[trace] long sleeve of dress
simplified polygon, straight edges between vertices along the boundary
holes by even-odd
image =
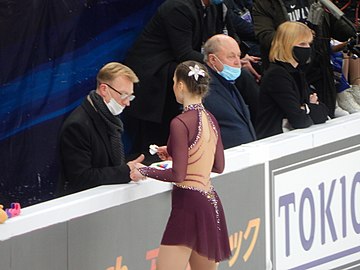
[[[185,180],[188,158],[188,148],[189,134],[188,129],[185,124],[178,118],[174,118],[171,123],[170,128],[170,132],[167,147],[169,153],[172,158],[172,168],[162,170],[150,167],[143,167],[139,169],[140,173],[148,177],[167,182],[175,182],[179,183]]]
[[[198,121],[197,112],[193,111],[182,115],[182,117],[177,117],[172,120],[170,127],[170,133],[167,146],[168,152],[172,159],[172,168],[162,170],[150,167],[143,167],[139,169],[140,173],[148,177],[167,182],[175,182],[179,183],[185,180],[187,171],[188,161],[189,147],[195,140],[198,133]],[[224,169],[224,152],[220,134],[219,127],[214,117],[210,115],[211,119],[214,124],[218,134],[218,139],[216,147],[214,161],[212,169],[212,172],[221,173]]]

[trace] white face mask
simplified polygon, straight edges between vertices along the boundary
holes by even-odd
[[[110,101],[107,103],[105,102],[106,105],[110,112],[115,116],[116,116],[122,113],[126,106],[121,105],[111,96],[110,91],[109,93],[111,97]]]

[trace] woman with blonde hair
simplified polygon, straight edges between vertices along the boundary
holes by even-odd
[[[270,64],[263,77],[260,85],[259,110],[256,125],[256,129],[258,138],[263,138],[281,133],[288,130],[308,127],[313,124],[324,123],[328,118],[328,110],[326,106],[318,100],[317,93],[312,91],[306,81],[304,73],[301,68],[310,62],[312,52],[311,45],[313,38],[312,31],[305,24],[298,22],[285,22],[279,26],[272,41],[269,57]]]

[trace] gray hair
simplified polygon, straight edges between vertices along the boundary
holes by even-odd
[[[213,36],[206,41],[204,45],[204,62],[208,63],[208,55],[216,53],[219,49],[221,45],[221,35],[216,35],[214,36]]]

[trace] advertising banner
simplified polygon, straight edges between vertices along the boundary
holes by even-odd
[[[310,269],[331,269],[358,260],[360,256],[360,162],[360,147],[356,146],[337,151],[330,154],[324,154],[272,170],[272,222],[273,244],[273,261],[274,269],[289,269],[293,270]]]

